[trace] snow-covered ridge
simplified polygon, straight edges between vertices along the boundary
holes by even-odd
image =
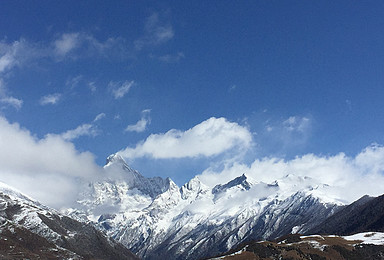
[[[267,183],[248,178],[246,173],[240,173],[238,177],[225,183],[218,183],[212,187],[204,184],[198,176],[179,188],[170,178],[146,178],[126,164],[121,156],[115,154],[108,157],[107,162],[104,168],[106,176],[120,176],[106,181],[91,183],[79,200],[85,209],[82,213],[77,210],[72,211],[73,215],[82,215],[96,222],[99,227],[144,258],[153,259],[160,257],[170,257],[176,259],[192,259],[204,257],[207,252],[225,252],[242,241],[258,237],[269,238],[288,233],[296,226],[296,232],[302,232],[330,215],[337,206],[343,204],[337,198],[327,195],[328,186],[308,177],[298,177],[293,174],[287,175],[283,178]]]
[[[80,259],[97,257],[101,259],[138,259],[134,255],[125,248],[110,239],[92,225],[79,222],[64,215],[55,210],[41,204],[9,186],[0,182],[0,242],[2,246],[6,243],[10,243],[9,239],[17,239],[12,248],[17,247],[17,251],[13,252],[11,247],[10,249],[2,247],[1,258],[6,256],[11,255],[27,259],[32,255],[35,257],[54,259]],[[29,247],[27,243],[31,243],[34,245]]]

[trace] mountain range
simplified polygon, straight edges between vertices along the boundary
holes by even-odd
[[[153,178],[146,178],[137,171],[128,166],[121,156],[115,154],[108,157],[104,170],[106,175],[116,176],[119,171],[121,178],[92,183],[88,185],[79,199],[80,207],[69,212],[72,217],[95,222],[100,229],[144,259],[157,259],[163,257],[170,259],[197,259],[211,256],[227,251],[246,240],[255,239],[273,239],[288,233],[305,232],[319,224],[343,205],[339,200],[327,196],[328,186],[309,177],[299,177],[291,174],[270,183],[256,181],[243,174],[226,183],[219,183],[212,187],[205,184],[197,176],[179,188],[171,179]]]
[[[290,255],[294,253],[302,257],[293,259],[333,259],[328,257],[338,255],[349,257],[336,259],[358,259],[359,255],[371,252],[371,256],[384,253],[381,244],[372,247],[361,242],[344,242],[356,240],[345,236],[360,233],[357,238],[376,237],[384,228],[384,196],[374,198],[366,196],[349,205],[345,205],[343,199],[330,194],[332,187],[313,178],[298,176],[292,173],[268,183],[253,179],[242,172],[235,178],[227,182],[207,186],[198,175],[179,188],[170,178],[147,178],[129,166],[120,155],[114,154],[108,157],[104,169],[105,179],[86,184],[78,199],[78,205],[63,212],[59,212],[43,205],[4,184],[0,185],[0,253],[2,259],[26,258],[99,259],[206,259],[220,255],[224,257],[242,257],[252,254],[252,258],[235,258],[239,259],[264,259],[260,256]],[[322,253],[325,249],[333,251],[329,255]],[[373,232],[368,235],[360,232]],[[334,235],[344,236],[336,239]]]

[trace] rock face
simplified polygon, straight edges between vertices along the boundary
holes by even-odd
[[[109,157],[104,168],[106,176],[120,176],[106,181],[91,183],[84,192],[79,200],[83,209],[72,210],[72,216],[96,222],[99,228],[144,259],[196,259],[212,256],[226,251],[246,240],[258,238],[275,238],[283,234],[294,232],[304,232],[318,224],[335,212],[342,203],[326,195],[328,186],[310,178],[291,175],[271,183],[267,183],[251,180],[244,174],[226,183],[219,183],[212,187],[206,185],[197,176],[179,188],[170,178],[146,178],[128,166],[120,156],[115,154]]]
[[[118,243],[110,239],[90,224],[82,223],[61,214],[54,210],[42,205],[39,203],[3,184],[0,184],[0,258],[3,259],[104,259],[139,259],[127,249]]]

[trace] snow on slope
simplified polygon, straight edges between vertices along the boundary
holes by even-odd
[[[252,180],[243,174],[227,183],[220,183],[213,187],[206,186],[197,176],[179,188],[171,179],[153,178],[145,178],[138,172],[129,167],[118,154],[109,156],[104,168],[106,176],[111,176],[109,181],[98,182],[90,184],[79,201],[86,208],[82,214],[95,222],[111,236],[121,242],[134,252],[147,259],[155,259],[161,257],[166,257],[176,259],[193,259],[226,251],[246,239],[257,238],[269,238],[293,231],[301,232],[318,223],[330,215],[337,206],[342,204],[341,200],[327,195],[328,185],[321,183],[314,179],[307,177],[299,177],[291,174],[271,183],[266,183]]]
[[[54,259],[82,259],[86,258],[111,259],[139,259],[124,247],[107,237],[93,226],[86,223],[82,223],[63,215],[55,210],[45,206],[30,198],[5,184],[0,183],[0,246],[2,249],[0,256],[8,259],[19,258],[27,259],[32,257],[34,259],[47,258]],[[13,244],[8,241],[15,240]],[[3,247],[6,244],[12,245]],[[17,252],[13,249],[17,247]]]
[[[384,233],[380,232],[363,232],[365,233],[360,233],[348,236],[343,236],[343,237],[345,240],[354,241],[352,240],[363,241],[360,243],[365,244],[384,245]]]

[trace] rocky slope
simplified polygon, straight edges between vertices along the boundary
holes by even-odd
[[[139,259],[127,249],[118,243],[110,239],[90,224],[82,223],[61,214],[54,210],[42,205],[39,203],[18,192],[4,184],[0,183],[0,258],[3,259]]]
[[[312,234],[318,233],[321,234],[329,234],[348,235],[356,233],[371,231],[384,231],[384,195],[377,197],[371,197],[365,196],[353,203],[345,207],[335,214],[331,216],[315,227],[307,231],[307,233]]]

